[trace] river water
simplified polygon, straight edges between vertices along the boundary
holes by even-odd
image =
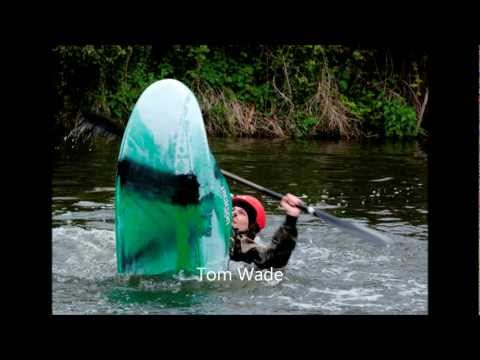
[[[361,241],[309,215],[299,217],[297,244],[281,281],[207,281],[179,276],[172,279],[121,276],[116,273],[114,218],[114,181],[119,142],[96,141],[88,145],[62,145],[54,150],[52,186],[52,314],[427,314],[427,252],[428,248],[427,203],[427,160],[414,158],[415,143],[396,143],[271,140],[243,139],[238,140],[210,139],[210,145],[220,167],[278,192],[290,192],[302,197],[304,201],[336,216],[370,226],[391,238],[393,243],[383,249]],[[261,241],[268,242],[284,218],[278,203],[238,184],[230,182],[232,193],[246,193],[260,197],[267,211],[267,227],[261,234]]]

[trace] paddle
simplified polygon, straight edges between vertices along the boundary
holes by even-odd
[[[383,246],[390,243],[390,239],[378,232],[361,225],[337,218],[317,208],[302,204],[299,208],[306,213],[313,215],[363,240],[370,242],[374,244]],[[82,132],[90,135],[97,131],[101,133],[107,133],[121,138],[125,129],[116,121],[102,115],[89,112],[83,112],[86,116],[81,120],[79,130],[75,130],[75,135],[79,136]],[[261,186],[225,170],[221,170],[222,174],[228,178],[248,186],[269,196],[280,201],[283,195]]]
[[[375,244],[383,246],[391,242],[391,240],[382,234],[359,224],[357,224],[340,219],[321,210],[302,203],[299,207],[304,212],[317,217],[331,224],[336,226],[342,230],[355,236],[361,239]],[[248,186],[275,199],[281,200],[284,195],[271,190],[254,183],[239,176],[224,170],[221,170],[222,174],[228,178]]]

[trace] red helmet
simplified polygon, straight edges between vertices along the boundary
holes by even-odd
[[[264,229],[266,225],[266,217],[264,208],[259,200],[252,196],[248,195],[235,195],[232,200],[233,204],[245,203],[249,205],[255,210],[256,214],[256,222],[260,228],[260,230]]]

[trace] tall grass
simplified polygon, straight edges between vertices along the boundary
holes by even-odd
[[[268,116],[257,111],[255,105],[243,102],[237,99],[227,95],[224,91],[216,91],[210,88],[198,89],[197,94],[204,118],[206,129],[208,134],[215,136],[230,137],[228,136],[241,137],[285,137],[286,133],[282,126],[281,122],[276,115]]]
[[[326,66],[321,71],[315,92],[304,103],[298,104],[294,103],[292,94],[293,90],[289,90],[289,94],[283,92],[274,84],[279,100],[272,103],[284,102],[284,106],[274,106],[267,112],[257,111],[255,105],[241,101],[225,91],[220,91],[207,87],[198,87],[197,94],[204,118],[207,133],[213,136],[228,137],[262,137],[271,138],[317,136],[323,134],[328,134],[346,139],[356,138],[362,134],[359,121],[353,117],[349,116],[348,110],[340,99],[340,94],[336,82]]]

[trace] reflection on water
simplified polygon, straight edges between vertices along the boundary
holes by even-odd
[[[53,313],[116,314],[342,314],[422,314],[427,312],[427,161],[413,158],[415,143],[360,143],[308,141],[210,139],[210,144],[220,167],[278,192],[290,192],[302,197],[305,202],[321,208],[338,217],[354,220],[386,233],[394,242],[389,247],[380,249],[353,238],[309,215],[302,215],[298,223],[298,243],[281,282],[230,281],[209,282],[180,276],[168,280],[156,277],[133,278],[116,275],[114,220],[114,179],[119,143],[104,144],[100,139],[96,145],[80,147],[73,152],[60,148],[56,151],[52,187]],[[267,242],[284,219],[278,203],[239,184],[230,182],[232,193],[250,193],[262,199],[268,214],[267,228],[261,234]]]

